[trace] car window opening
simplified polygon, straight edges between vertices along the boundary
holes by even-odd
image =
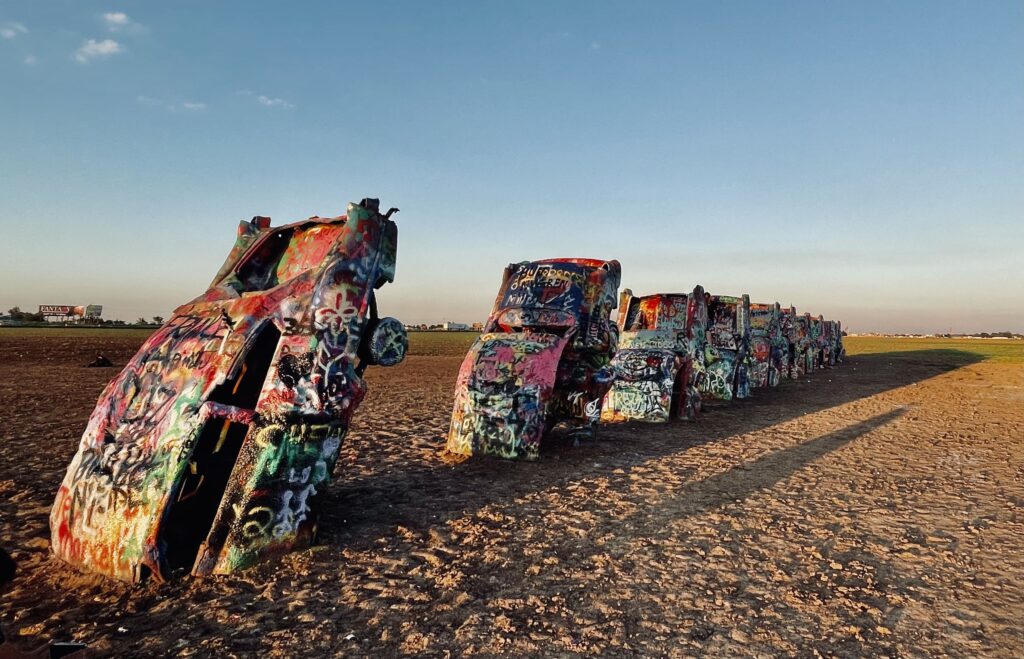
[[[285,230],[272,233],[262,240],[259,245],[237,269],[237,277],[243,288],[242,292],[248,292],[266,290],[278,285],[278,265],[285,254],[291,241],[293,230]]]

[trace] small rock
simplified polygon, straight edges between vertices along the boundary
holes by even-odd
[[[731,630],[730,636],[733,640],[739,643],[745,644],[749,642],[749,636],[744,632],[738,629]]]

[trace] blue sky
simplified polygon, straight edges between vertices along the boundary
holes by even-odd
[[[0,12],[0,214],[7,249],[0,265],[0,307],[100,303],[112,317],[163,316],[204,289],[232,243],[236,222],[256,214],[271,215],[276,224],[343,212],[346,202],[372,195],[401,208],[398,279],[379,294],[382,312],[410,322],[483,320],[507,262],[566,255],[618,259],[624,284],[639,294],[704,286],[713,293],[741,294],[844,320],[853,331],[1024,330],[1024,2],[477,2],[455,3],[112,2],[4,0]]]

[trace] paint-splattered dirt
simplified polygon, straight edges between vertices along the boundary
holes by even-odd
[[[413,355],[399,368],[371,373],[372,392],[358,412],[329,493],[320,546],[238,575],[132,588],[67,568],[48,555],[48,508],[100,390],[117,369],[82,369],[99,349],[121,366],[141,341],[114,333],[86,338],[0,336],[0,543],[19,561],[20,573],[0,596],[0,621],[17,642],[30,646],[51,638],[83,640],[100,654],[207,656],[384,655],[421,652],[431,655],[779,655],[1020,657],[1024,648],[1024,364],[989,362],[961,351],[916,351],[854,356],[843,368],[762,392],[752,400],[716,409],[698,424],[630,425],[604,430],[598,444],[553,449],[538,463],[472,461],[452,467],[441,459],[460,354]]]

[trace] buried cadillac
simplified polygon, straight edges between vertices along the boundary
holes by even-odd
[[[842,359],[844,354],[841,339],[841,325],[838,321],[824,320],[821,323],[821,334],[819,356],[819,360],[822,366],[826,368],[834,368]]]
[[[740,297],[719,295],[708,296],[708,322],[706,352],[706,376],[701,383],[701,393],[713,399],[726,400],[747,398],[750,394],[748,367],[750,346],[750,307],[749,296],[745,294]]]
[[[782,330],[787,342],[786,358],[784,372],[791,379],[798,379],[806,373],[806,355],[808,348],[809,338],[803,316],[798,315],[794,306],[782,310],[781,319]]]
[[[808,375],[814,373],[816,366],[815,351],[816,353],[812,319],[810,313],[804,313],[797,316],[795,325],[799,339],[798,371],[799,375]]]
[[[310,542],[314,534],[320,496],[329,481],[340,446],[367,387],[361,375],[368,364],[393,365],[403,359],[408,341],[401,323],[392,318],[378,318],[374,290],[394,279],[398,228],[374,199],[365,199],[338,218],[314,218],[275,229],[264,216],[240,224],[234,248],[206,292],[178,309],[148,340],[101,395],[58,493],[50,517],[53,550],[58,557],[83,568],[135,583],[188,570],[195,574],[226,573]]]
[[[787,368],[786,361],[788,354],[788,341],[782,326],[782,312],[779,302],[769,304],[765,303],[750,303],[750,312],[751,386],[760,388],[777,386]]]
[[[471,347],[459,371],[447,449],[452,455],[487,455],[508,458],[537,459],[543,437],[559,422],[568,421],[576,434],[593,435],[600,412],[600,404],[615,375],[609,364],[616,348],[617,332],[610,315],[615,306],[620,277],[619,262],[591,259],[565,258],[508,264],[492,310],[481,335]]]
[[[705,337],[707,322],[707,310],[704,290],[698,284],[690,294],[659,294],[637,297],[628,288],[621,294],[619,312],[619,349],[612,362],[616,375],[614,383],[605,398],[601,418],[604,422],[639,420],[660,422],[675,418],[696,419],[701,411],[701,398],[697,386],[704,375]]]

